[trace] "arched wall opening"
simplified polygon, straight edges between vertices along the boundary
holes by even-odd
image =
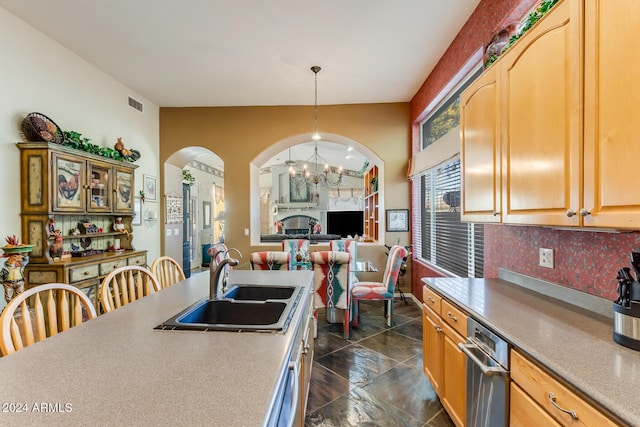
[[[301,144],[310,143],[310,134],[299,134],[281,140],[271,145],[257,156],[250,163],[250,239],[251,245],[273,245],[273,242],[261,241],[261,221],[264,226],[265,218],[261,217],[266,214],[262,208],[260,186],[260,168],[274,156],[286,149]],[[346,148],[351,147],[366,157],[370,165],[377,165],[379,173],[379,180],[378,184],[380,196],[378,207],[378,218],[384,218],[384,162],[376,153],[366,146],[352,139],[340,135],[323,133],[322,140],[342,145]],[[378,233],[377,243],[385,241],[384,227],[380,226]],[[270,216],[269,223],[274,218]]]
[[[206,251],[210,245],[224,240],[224,221],[225,217],[224,190],[224,163],[218,155],[207,148],[199,146],[184,147],[169,156],[163,166],[164,170],[162,186],[163,194],[158,196],[157,207],[161,212],[157,217],[165,223],[161,231],[163,249],[162,253],[179,261],[185,271],[208,266],[209,259]]]

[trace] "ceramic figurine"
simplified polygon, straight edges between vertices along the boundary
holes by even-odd
[[[121,231],[121,232],[125,230],[125,226],[123,223],[122,217],[116,217],[115,220],[113,227],[114,231]]]
[[[28,253],[17,253],[15,254],[4,254],[2,257],[8,258],[4,265],[0,271],[0,281],[3,284],[5,292],[5,299],[7,303],[24,291],[24,270],[29,261]]]
[[[55,235],[54,242],[50,244],[49,251],[50,258],[53,262],[57,258],[61,259],[63,252],[63,242],[62,235],[60,230],[55,230]]]
[[[126,161],[134,162],[139,159],[141,155],[139,151],[133,149],[129,150],[130,149],[125,148],[122,138],[117,138],[117,142],[114,147],[122,156]]]

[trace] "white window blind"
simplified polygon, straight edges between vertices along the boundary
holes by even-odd
[[[462,277],[483,277],[484,242],[483,225],[461,222],[460,217],[460,159],[453,161],[425,172],[421,177],[421,211],[419,241],[415,246],[419,247],[419,256],[426,261],[454,275]]]

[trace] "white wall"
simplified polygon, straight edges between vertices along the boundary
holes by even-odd
[[[142,188],[142,174],[159,175],[158,165],[159,141],[159,107],[98,69],[72,52],[28,25],[4,9],[0,7],[0,50],[2,61],[0,68],[0,166],[0,181],[2,185],[2,200],[0,208],[0,238],[3,243],[6,235],[21,234],[20,223],[19,151],[15,144],[21,141],[20,131],[22,119],[30,112],[39,112],[51,118],[64,130],[73,130],[81,133],[96,145],[113,147],[118,137],[122,137],[127,147],[139,150],[142,154],[135,174],[137,195]],[[134,244],[136,248],[148,250],[148,258],[150,262],[160,255],[160,221],[150,227],[140,226],[135,228]],[[128,106],[128,95],[144,103],[144,113],[139,112]]]

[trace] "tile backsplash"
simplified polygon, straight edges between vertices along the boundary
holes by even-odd
[[[498,278],[498,269],[505,269],[612,300],[615,299],[617,282],[616,277],[617,271],[623,267],[630,267],[630,251],[640,251],[640,232],[614,233],[583,231],[567,231],[542,227],[498,225],[485,225],[485,264],[484,277]],[[538,266],[539,256],[539,248],[549,248],[554,250],[555,265],[553,269]]]

